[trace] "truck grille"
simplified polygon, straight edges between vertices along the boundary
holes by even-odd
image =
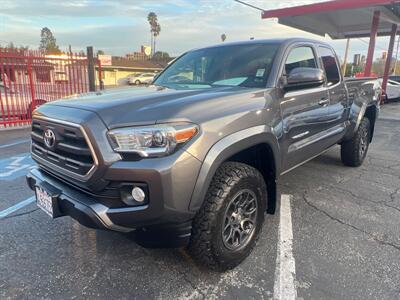
[[[56,171],[64,173],[76,174],[79,177],[87,176],[94,166],[94,157],[83,133],[80,127],[42,120],[34,119],[32,122],[32,131],[31,135],[32,141],[32,156],[38,163]],[[46,132],[48,136],[46,137]]]

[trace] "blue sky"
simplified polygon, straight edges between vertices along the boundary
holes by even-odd
[[[76,0],[63,0],[59,1],[51,0],[1,0],[0,19],[0,46],[12,41],[17,45],[27,45],[33,48],[37,48],[40,40],[40,29],[45,26],[50,28],[55,36],[60,47],[65,51],[70,43],[74,51],[78,51],[92,44],[97,50],[101,49],[110,54],[119,55],[139,50],[140,45],[149,44],[150,38],[147,15],[151,10],[157,13],[162,29],[160,36],[157,42],[159,50],[166,51],[176,56],[186,50],[220,42],[220,35],[225,32],[228,41],[246,40],[251,37],[260,38],[267,38],[297,36],[317,37],[312,35],[277,24],[275,20],[261,20],[260,12],[237,3],[232,0]],[[248,2],[264,9],[271,9],[320,2],[321,0],[300,1],[296,0],[245,0]],[[357,40],[352,41],[351,54],[357,53],[366,54],[368,39],[363,41]],[[343,57],[345,41],[334,41],[324,38],[335,46],[339,55]],[[381,55],[382,49],[387,48],[388,38],[379,38],[377,47],[376,55]]]

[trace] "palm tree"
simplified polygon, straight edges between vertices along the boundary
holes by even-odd
[[[227,37],[225,33],[224,32],[221,36],[221,41],[224,42],[225,41]]]
[[[161,27],[159,23],[157,23],[153,31],[153,37],[154,35],[153,42],[153,55],[156,51],[156,37],[159,36],[159,35],[161,31]]]
[[[160,24],[158,23],[158,19],[156,14],[154,12],[150,12],[147,17],[147,19],[150,25],[151,41],[152,54],[156,53],[155,52],[156,37],[160,34],[161,28]]]

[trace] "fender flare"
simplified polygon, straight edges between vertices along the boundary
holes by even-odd
[[[357,131],[366,112],[368,105],[368,103],[363,103],[363,104],[360,109],[359,114],[358,114],[356,123],[355,127],[353,131],[353,134]]]
[[[351,131],[350,129],[348,133],[346,136],[345,140],[350,139],[352,138],[357,131],[360,125],[362,120],[366,114],[368,108],[373,106],[376,110],[376,119],[379,113],[379,106],[376,105],[376,103],[372,102],[369,103],[365,102],[361,105],[361,107],[354,104],[352,105],[351,112],[350,112],[354,117],[352,118],[353,122],[352,121],[353,126]],[[357,115],[357,111],[353,109],[354,106],[359,107],[358,113]],[[377,119],[373,120],[375,122],[376,120]]]
[[[198,175],[189,206],[189,210],[196,211],[200,208],[204,200],[207,190],[216,171],[221,164],[230,157],[235,154],[250,147],[260,144],[265,144],[269,145],[273,152],[275,167],[275,178],[279,177],[281,165],[279,153],[280,150],[278,142],[270,127],[264,125],[260,125],[236,132],[223,138],[211,147],[204,160]]]

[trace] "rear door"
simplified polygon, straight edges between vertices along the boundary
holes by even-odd
[[[325,46],[320,45],[322,46],[318,46],[318,54],[319,56],[326,75],[326,84],[329,96],[330,101],[329,106],[329,116],[328,121],[332,130],[337,129],[337,135],[339,136],[344,133],[341,129],[345,128],[345,123],[347,120],[347,109],[349,109],[348,99],[345,84],[342,77],[339,67],[338,60],[333,50]]]
[[[329,128],[329,100],[328,89],[324,84],[318,87],[302,88],[285,92],[280,100],[284,137],[281,143],[283,158],[282,164],[284,172],[294,167],[308,159],[318,154],[323,150],[321,142],[325,133]],[[282,75],[289,74],[291,70],[298,67],[321,68],[320,64],[317,58],[316,50],[312,44],[293,45],[287,53],[282,70]]]

